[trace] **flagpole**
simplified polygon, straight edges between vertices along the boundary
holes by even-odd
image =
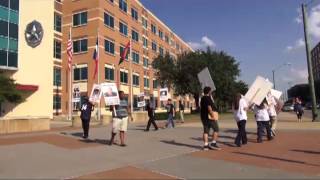
[[[98,43],[97,48],[98,61],[97,64],[98,62],[97,69],[98,67],[97,72],[98,76],[97,81],[98,79],[98,84],[100,84],[100,59],[101,61],[100,56],[100,49],[99,44],[100,46],[99,39],[99,27],[98,30],[97,35],[98,41],[97,39]],[[100,123],[101,119],[101,101],[99,101],[98,106],[98,120]]]
[[[131,95],[130,99],[131,109],[131,117],[133,114],[133,80],[132,65],[132,59],[133,61],[132,54],[132,46],[131,37],[130,40],[130,52],[129,57],[130,55],[129,59],[131,59],[130,62],[129,66],[130,74],[130,80],[131,78],[130,85],[130,91]]]
[[[72,60],[69,68],[69,109],[68,107],[69,113],[69,120],[72,120],[72,75],[73,67]],[[72,40],[71,27],[70,27],[69,31],[70,37],[69,36],[70,40]],[[69,66],[69,61],[68,64]]]

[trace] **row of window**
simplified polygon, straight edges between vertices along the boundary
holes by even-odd
[[[19,0],[0,0],[0,6],[4,7],[17,11],[19,11]]]
[[[82,67],[80,68],[75,68],[73,72],[73,77],[74,81],[88,80],[88,68],[86,67]],[[112,68],[105,67],[105,79],[108,80],[114,81],[115,79],[115,70]],[[54,82],[57,82],[53,85],[56,85],[61,82],[61,70],[59,69],[55,69],[54,73]],[[123,71],[120,71],[120,82],[123,83],[127,84],[128,82],[128,73]],[[139,86],[140,79],[139,81],[139,75],[135,74],[133,74],[133,85],[138,86]],[[149,87],[150,85],[149,80],[148,78],[144,78],[144,87],[150,88]],[[158,82],[157,80],[153,80],[153,88],[157,88],[158,86]]]
[[[86,12],[81,12],[73,15],[73,26],[79,26],[87,24],[88,12],[84,11]],[[114,17],[108,13],[104,12],[104,21],[105,25],[113,29],[114,29],[115,23]],[[119,22],[119,31],[122,35],[127,36],[128,36],[128,28],[127,23],[120,21]],[[158,31],[158,35],[160,39],[165,40],[166,43],[174,45],[175,44],[172,40],[171,42],[170,39],[168,35],[164,35],[163,31],[159,29]],[[61,32],[61,16],[59,19],[59,15],[55,15],[55,29],[60,32]],[[132,39],[138,42],[139,36],[137,32],[133,30],[132,33]],[[143,16],[142,19],[142,24],[145,29],[149,28],[148,27],[148,21]],[[132,18],[136,20],[138,19],[138,13],[136,10],[132,9]],[[157,34],[157,29],[156,25],[152,24],[151,25],[151,29],[152,33]],[[180,45],[176,43],[176,49],[180,51]],[[146,44],[145,47],[147,47],[147,40],[145,40],[144,44]],[[122,4],[126,4],[126,2],[122,0]],[[127,5],[123,5],[124,8]]]

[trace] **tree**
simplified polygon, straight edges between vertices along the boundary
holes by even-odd
[[[6,76],[2,73],[0,73],[0,116],[1,114],[1,107],[2,103],[7,102],[5,101],[12,103],[18,103],[23,101],[23,99],[20,92],[17,90],[16,89],[16,85],[14,82],[14,80]]]
[[[159,56],[153,62],[153,67],[157,70],[156,77],[165,85],[173,88],[176,95],[181,95],[192,94],[196,102],[197,110],[199,104],[198,102],[201,91],[201,86],[198,80],[197,75],[200,71],[206,67],[208,67],[216,87],[215,98],[217,104],[220,110],[225,110],[232,101],[235,93],[238,92],[244,93],[247,89],[247,85],[242,81],[236,81],[240,73],[239,65],[233,57],[228,55],[224,52],[211,51],[208,47],[208,51],[202,51],[190,52],[179,55],[176,60],[168,55],[163,57]]]

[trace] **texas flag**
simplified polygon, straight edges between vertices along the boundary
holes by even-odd
[[[130,41],[129,41],[126,46],[122,53],[120,54],[120,58],[119,65],[123,62],[129,52],[130,48]]]
[[[95,79],[98,69],[99,54],[99,46],[98,41],[99,43],[98,38],[97,36],[96,44],[93,55],[93,59],[95,62],[95,67],[93,79]]]

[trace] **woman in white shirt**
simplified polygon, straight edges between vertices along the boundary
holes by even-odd
[[[238,129],[238,131],[237,136],[235,140],[235,144],[239,147],[241,147],[241,145],[247,144],[246,124],[247,119],[247,115],[248,105],[244,97],[239,93],[236,96],[233,106],[234,108],[234,116],[237,123]]]
[[[270,119],[269,116],[268,111],[268,107],[266,99],[264,99],[264,101],[258,106],[259,105],[254,105],[253,110],[255,114],[255,118],[257,123],[257,141],[258,143],[262,143],[262,137],[264,129],[266,129],[267,133],[267,136],[268,140],[272,140],[273,139],[271,135]]]

